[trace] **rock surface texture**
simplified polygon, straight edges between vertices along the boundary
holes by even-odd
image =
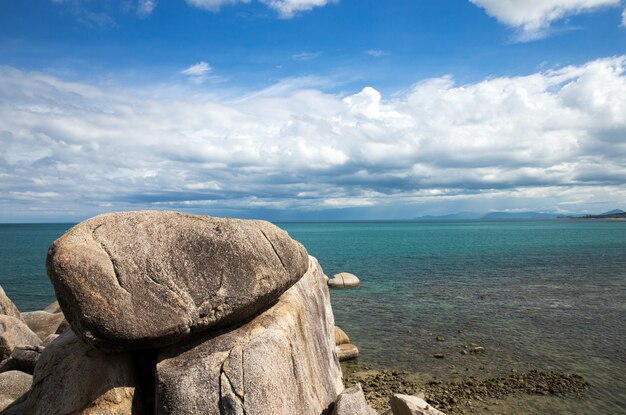
[[[352,288],[360,286],[360,280],[354,275],[346,272],[342,272],[333,276],[334,277],[328,280],[328,285],[332,288]]]
[[[0,365],[0,372],[16,370],[33,375],[34,369],[39,358],[44,349],[44,346],[18,346],[13,349],[11,356]]]
[[[307,269],[308,257],[303,246],[289,237],[287,233],[267,222],[216,218],[189,215],[173,212],[140,211],[101,215],[78,224],[52,244],[48,252],[47,269],[61,307],[73,330],[85,340],[101,348],[111,350],[125,350],[160,347],[180,341],[193,333],[238,322],[254,315],[277,300],[280,295],[300,279]]]
[[[344,390],[338,398],[332,415],[377,415],[376,411],[368,406],[366,399],[360,384],[358,384],[350,388]]]
[[[444,413],[438,410],[419,397],[410,395],[396,394],[391,397],[390,401],[391,409],[394,415],[445,415]]]
[[[161,352],[157,366],[156,414],[275,415],[317,415],[330,413],[332,405],[343,389],[340,366],[335,354],[334,323],[328,290],[322,270],[314,258],[310,258],[309,271],[293,286],[282,295],[277,303],[247,323],[220,333],[207,334],[186,344],[173,346]]]
[[[13,302],[9,299],[1,286],[0,287],[0,314],[10,316],[21,320],[22,318],[20,313],[18,309]]]
[[[64,315],[61,313],[51,313],[44,311],[34,311],[32,312],[28,312],[22,313],[23,320],[29,328],[43,340],[50,335],[55,333],[64,320]]]
[[[0,315],[0,361],[9,358],[16,346],[37,346],[41,345],[41,339],[29,329],[27,325],[19,319],[5,315]]]
[[[104,354],[81,340],[72,332],[68,331],[47,347],[42,354],[35,369],[32,388],[28,398],[20,409],[27,415],[74,414],[93,415],[99,414],[116,415],[125,415],[139,413],[133,406],[137,377],[131,353]]]
[[[28,391],[31,385],[32,379],[31,375],[18,371],[8,371],[6,372],[0,373],[0,411],[2,411],[14,402],[24,396]]]

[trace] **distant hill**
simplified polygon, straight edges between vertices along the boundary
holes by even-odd
[[[443,215],[430,215],[422,216],[415,218],[415,220],[422,221],[444,221],[465,220],[469,220],[480,219],[483,215],[483,214],[472,212],[460,212],[458,213],[449,214]]]
[[[529,211],[523,212],[492,212],[487,214],[482,217],[482,219],[492,220],[497,219],[550,219],[557,218],[557,214]]]
[[[518,219],[551,219],[559,217],[555,214],[529,211],[523,211],[521,212],[494,212],[486,213],[464,212],[442,215],[428,215],[415,218],[415,220],[422,221],[443,221],[466,220],[495,220]]]
[[[600,214],[599,216],[613,215],[617,215],[626,213],[626,212],[620,209],[616,209]]]
[[[626,219],[626,212],[623,212],[625,211],[619,209],[615,209],[598,215],[590,215],[582,216],[583,219]]]

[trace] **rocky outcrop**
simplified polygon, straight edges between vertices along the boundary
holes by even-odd
[[[0,315],[0,361],[9,358],[15,347],[20,346],[37,346],[41,345],[41,341],[39,337],[29,329],[27,325],[19,319],[5,315]]]
[[[18,309],[12,301],[8,297],[2,287],[0,285],[0,315],[7,315],[16,318],[20,320],[22,319],[21,315]]]
[[[355,275],[345,272],[334,274],[333,278],[329,279],[327,283],[328,283],[329,287],[334,288],[352,288],[360,286],[360,280]]]
[[[336,401],[334,410],[332,415],[377,415],[376,411],[368,406],[366,399],[360,384],[354,386],[343,391]]]
[[[140,413],[133,404],[137,382],[137,374],[132,356],[128,353],[105,354],[79,339],[72,331],[68,331],[47,347],[40,357],[36,367],[31,392],[21,408],[24,414],[35,415],[62,414],[90,414],[125,415]]]
[[[307,271],[308,260],[305,248],[286,233],[268,222],[217,218],[159,211],[140,211],[101,215],[78,224],[51,245],[47,260],[47,269],[62,309],[73,330],[85,340],[103,349],[124,350],[158,347],[174,343],[206,329],[229,325],[250,317],[275,301]]]
[[[317,415],[330,412],[330,408],[343,389],[340,366],[334,352],[334,323],[328,291],[321,268],[315,259],[311,258],[308,272],[293,286],[282,295],[277,303],[248,322],[230,330],[205,335],[191,343],[171,347],[160,354],[156,372],[157,377],[156,402],[157,414],[228,414]]]
[[[445,415],[444,413],[433,407],[421,398],[417,396],[398,394],[396,394],[391,397],[390,402],[391,408],[393,415]]]
[[[43,340],[50,335],[56,333],[59,327],[64,322],[64,315],[61,313],[51,313],[44,311],[35,311],[31,312],[22,313],[23,320],[29,328]]]
[[[9,371],[0,373],[0,411],[5,410],[8,406],[21,399],[28,393],[32,382],[32,376],[20,371]]]

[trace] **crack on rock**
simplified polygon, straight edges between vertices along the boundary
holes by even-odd
[[[110,252],[106,247],[103,242],[98,239],[96,235],[96,231],[104,224],[99,224],[93,229],[92,234],[92,239],[99,244],[101,248],[105,253],[109,259],[111,263],[116,280],[119,286],[125,291],[129,294],[130,293],[122,284],[119,272],[116,265],[116,261],[113,258]]]
[[[226,412],[226,405],[224,401],[223,386],[227,386],[222,383],[224,378],[228,384],[228,388],[233,395],[237,398],[239,407],[241,410],[243,415],[246,415],[246,410],[244,404],[244,396],[238,393],[226,371],[224,367],[226,363],[231,357],[233,350],[232,348],[227,357],[225,358],[220,367],[219,384],[219,404],[220,414],[225,415],[231,412]],[[243,349],[242,351],[242,364],[243,362]],[[243,371],[243,364],[242,366],[242,373]]]
[[[267,235],[262,229],[261,231],[262,235],[263,235],[270,245],[275,254],[278,258],[283,268],[287,271],[287,268],[282,258],[279,254],[276,248],[273,243]]]

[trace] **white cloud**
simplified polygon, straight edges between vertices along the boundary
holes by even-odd
[[[248,4],[252,0],[186,0],[188,4],[196,7],[215,12],[219,10],[221,6],[228,5],[232,5],[240,3]]]
[[[282,18],[292,18],[296,13],[311,10],[316,7],[322,7],[328,4],[337,1],[335,0],[259,0],[263,3],[277,11]]]
[[[308,52],[304,52],[292,55],[292,59],[298,61],[305,61],[312,60],[317,58],[322,54],[319,52],[314,52],[316,53]]]
[[[343,97],[324,93],[305,83],[291,82],[228,101],[185,90],[167,98],[128,88],[114,90],[5,67],[0,69],[0,143],[0,212],[27,212],[30,208],[38,214],[87,215],[106,210],[137,208],[167,208],[237,215],[255,209],[283,209],[307,211],[337,207],[386,208],[433,203],[488,203],[493,209],[582,205],[603,199],[626,203],[626,56],[517,77],[504,77],[458,86],[450,76],[420,81],[405,94],[388,100],[372,86]],[[192,76],[206,74],[202,67],[188,70]]]
[[[372,57],[376,57],[376,58],[388,55],[385,51],[376,49],[369,49],[365,51],[365,55],[366,54]]]
[[[207,62],[201,61],[179,72],[188,78],[195,83],[200,83],[204,82],[207,78],[208,74],[213,70]]]
[[[626,27],[626,9],[624,9],[622,13],[622,26],[625,27]]]
[[[552,22],[570,15],[593,11],[603,7],[618,6],[621,0],[469,0],[474,4],[485,9],[487,13],[502,23],[520,30],[519,40],[532,40],[543,37]]]
[[[156,6],[156,1],[154,0],[139,0],[137,10],[137,14],[142,17],[144,17],[150,15],[153,11]]]

